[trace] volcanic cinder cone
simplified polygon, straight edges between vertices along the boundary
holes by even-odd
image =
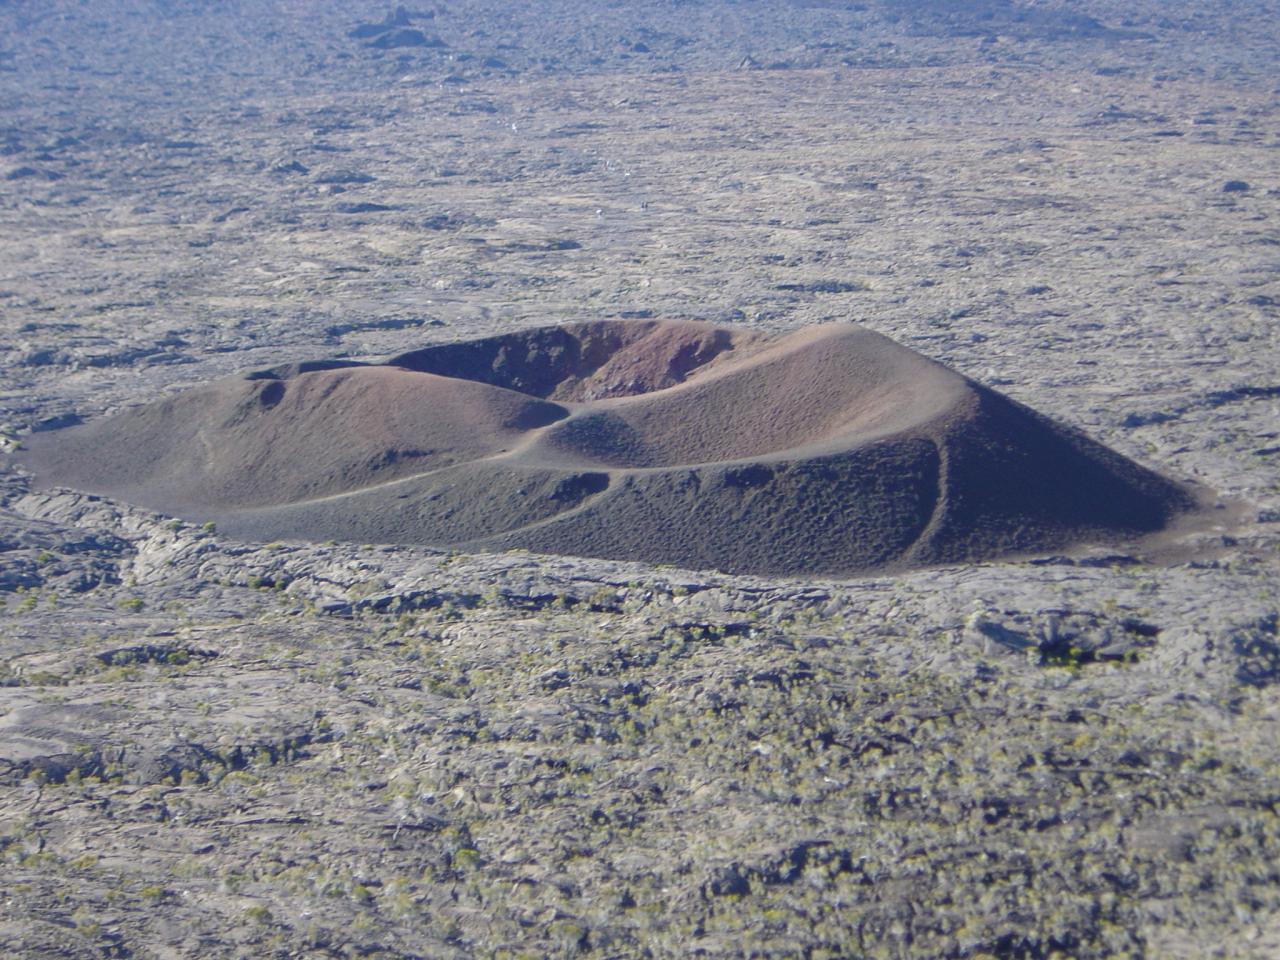
[[[884,337],[852,324],[831,324],[773,336],[702,323],[643,321],[574,324],[428,348],[376,365],[344,363],[294,365],[227,379],[86,425],[33,436],[20,459],[41,482],[101,493],[198,521],[215,520],[222,531],[247,538],[404,542],[472,549],[512,548],[765,574],[832,574],[980,559],[1126,539],[1157,530],[1196,503],[1189,490]]]

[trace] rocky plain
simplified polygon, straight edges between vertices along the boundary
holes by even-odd
[[[9,2],[0,4],[0,434],[12,453],[31,435],[102,417],[240,371],[335,357],[372,362],[434,345],[574,320],[709,320],[770,334],[852,319],[1101,442],[1148,468],[1216,493],[1217,509],[1162,541],[840,579],[775,578],[516,551],[475,553],[376,543],[258,542],[109,498],[40,485],[11,464],[0,479],[0,954],[23,958],[625,957],[1268,958],[1280,955],[1280,17],[1275,2],[633,2],[457,0],[398,12],[382,3]]]

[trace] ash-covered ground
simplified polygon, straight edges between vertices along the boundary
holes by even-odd
[[[1151,554],[1098,551],[838,581],[759,578],[516,552],[471,555],[400,546],[241,542],[212,529],[71,491],[37,491],[16,468],[0,475],[0,944],[13,957],[1272,957],[1280,953],[1280,687],[1280,231],[1280,12],[1274,3],[682,3],[456,2],[395,12],[384,4],[95,2],[0,5],[0,417],[5,445],[246,369],[331,357],[374,360],[441,343],[575,319],[708,319],[772,333],[837,319],[859,321],[1162,472],[1218,491],[1222,518]]]

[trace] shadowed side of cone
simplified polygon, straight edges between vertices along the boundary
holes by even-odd
[[[937,505],[937,453],[932,443],[922,438],[880,441],[850,452],[792,461],[747,462],[624,474],[613,490],[581,511],[532,529],[515,531],[491,540],[493,547],[518,546],[541,552],[568,553],[760,574],[786,572],[845,573],[897,564],[927,525]]]
[[[1196,498],[1185,488],[1115,453],[1075,430],[1056,423],[994,391],[975,385],[970,415],[948,422],[937,438],[942,457],[942,501],[936,522],[907,559],[926,564],[969,560],[1052,548],[1083,540],[1138,536],[1160,530],[1178,513],[1196,508]]]

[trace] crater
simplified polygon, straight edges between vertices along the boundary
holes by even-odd
[[[569,324],[422,348],[374,365],[346,361],[289,363],[216,382],[103,419],[30,436],[18,459],[39,482],[104,494],[203,523],[242,538],[399,542],[475,550],[525,549],[763,574],[840,574],[962,561],[1128,540],[1158,530],[1198,504],[1193,491],[868,329],[852,324],[826,324],[779,335],[686,321],[640,320]]]

